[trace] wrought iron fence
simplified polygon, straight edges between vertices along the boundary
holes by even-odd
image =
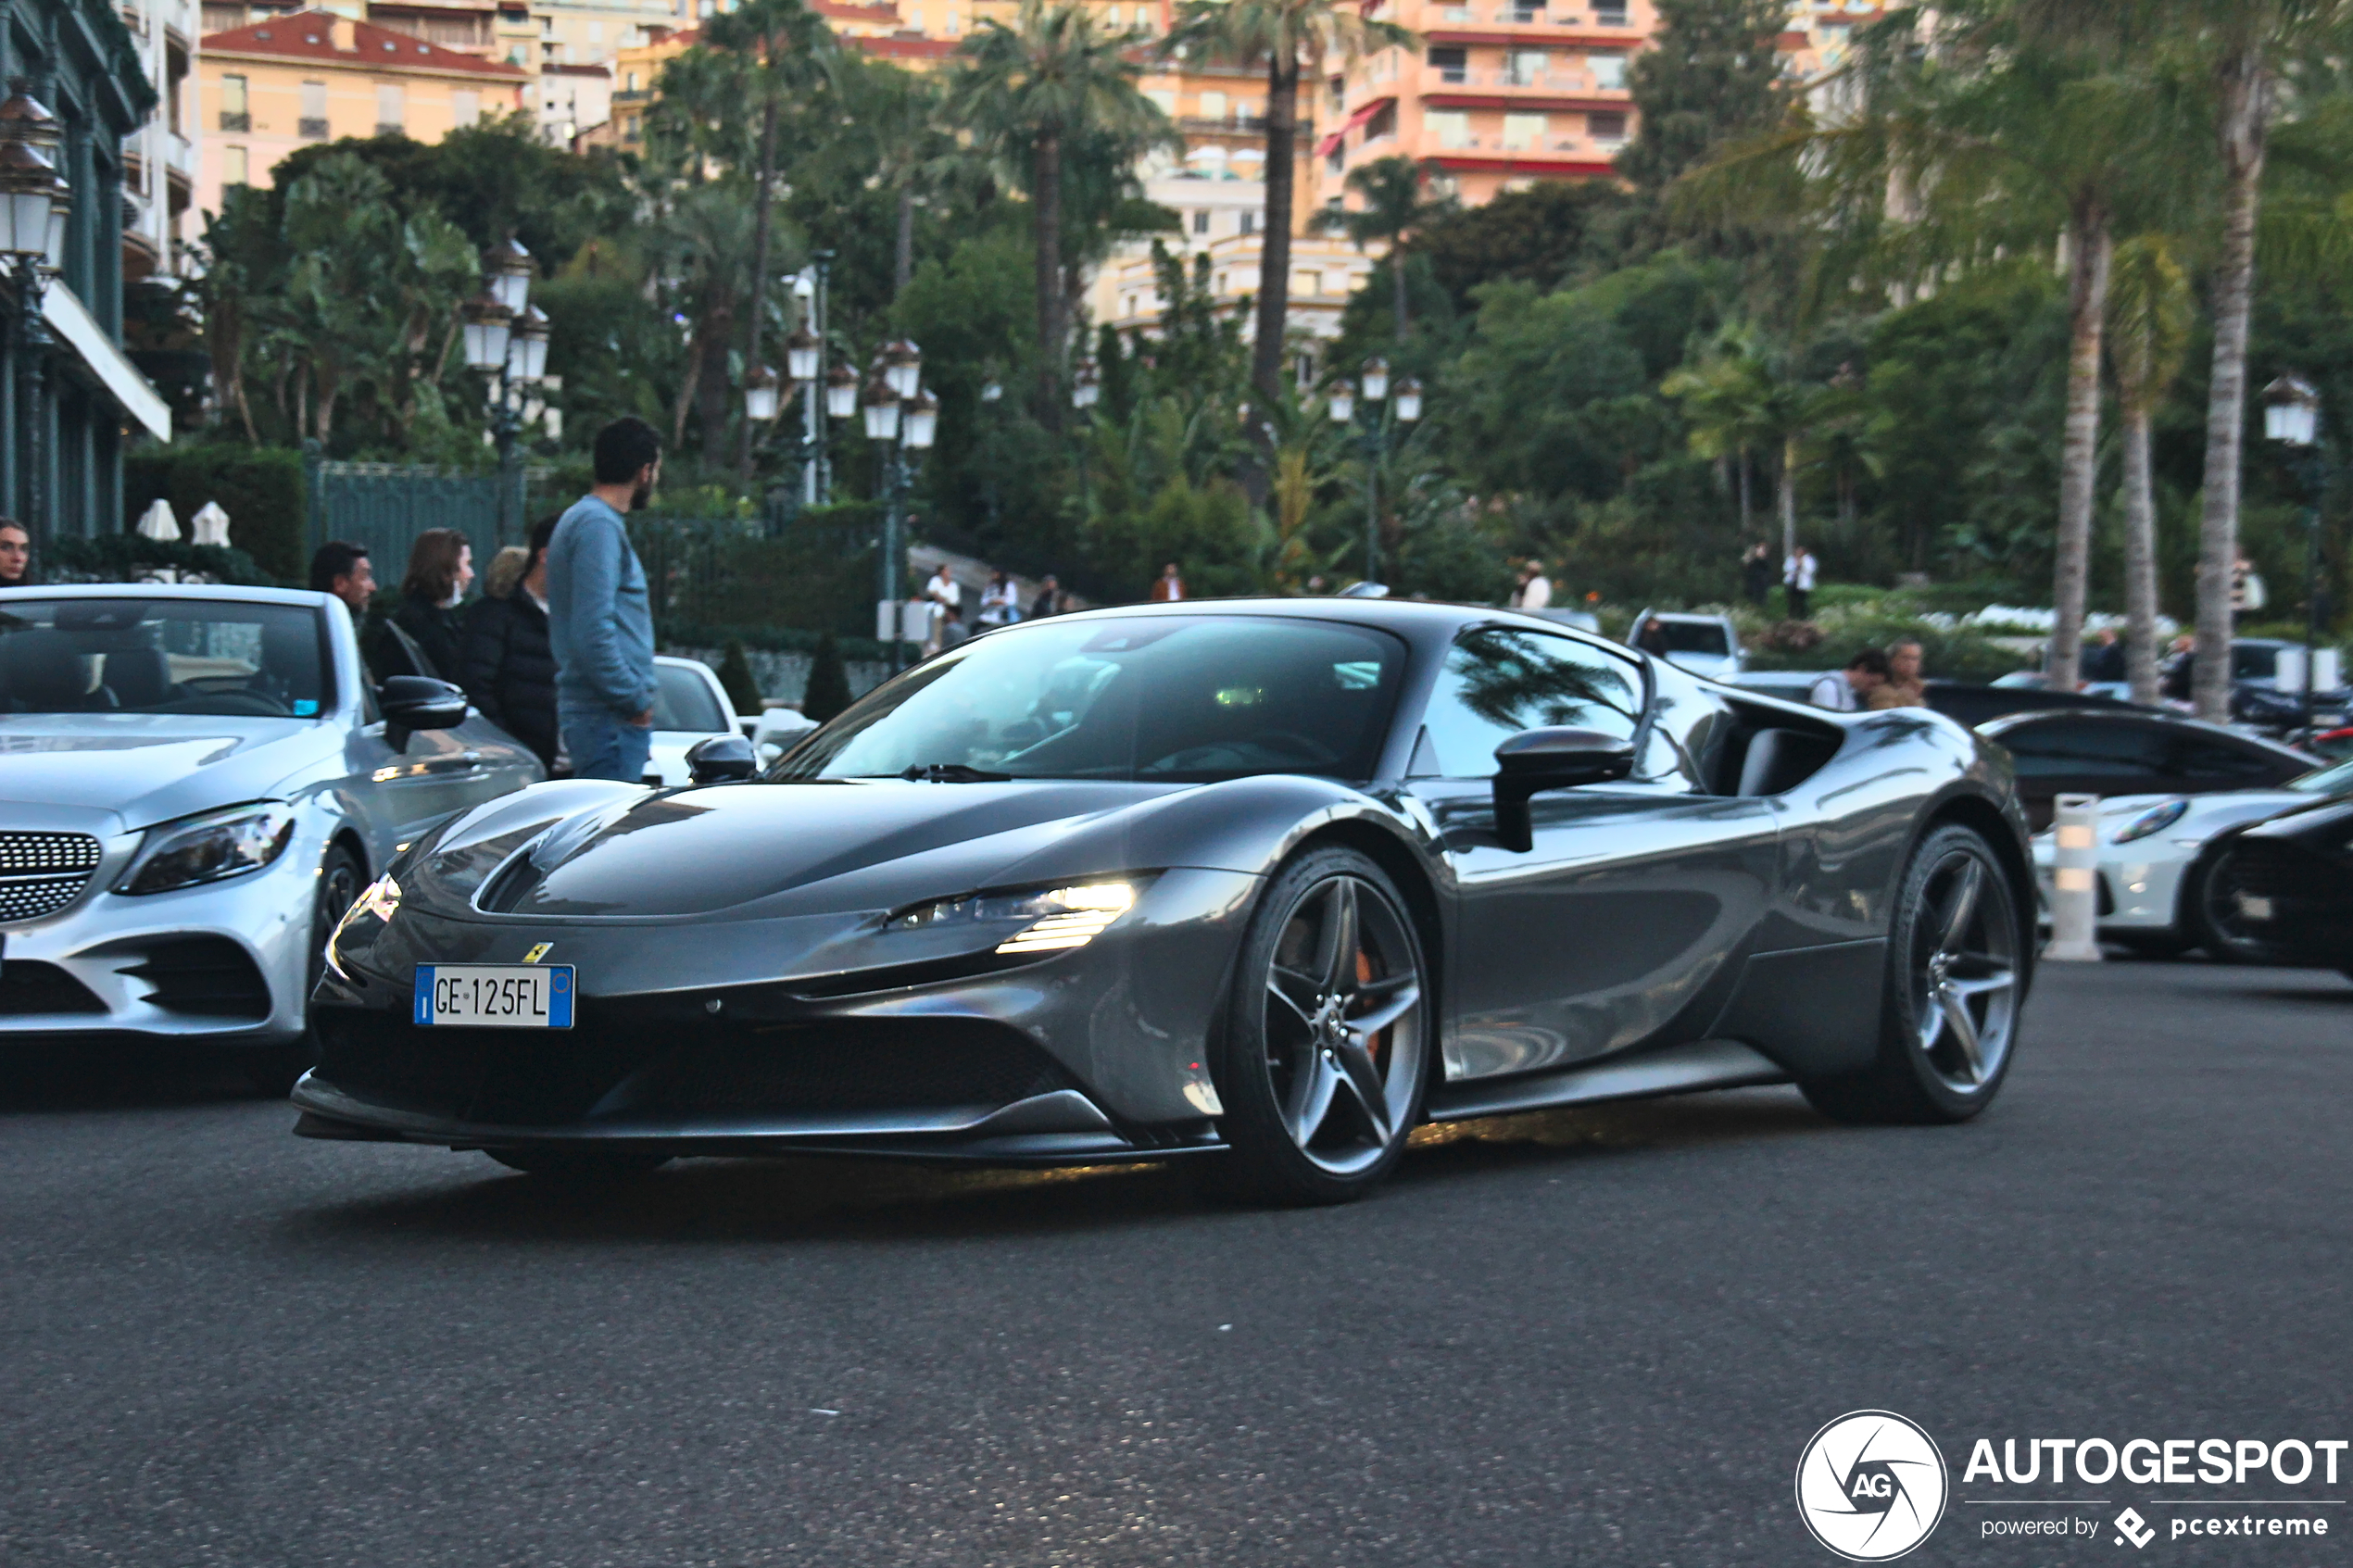
[[[453,528],[464,533],[483,558],[505,543],[520,542],[523,533],[525,469],[514,463],[491,473],[459,473],[431,466],[333,461],[326,459],[315,441],[305,445],[305,461],[310,550],[333,538],[366,545],[382,581],[396,583],[418,535],[429,528]]]

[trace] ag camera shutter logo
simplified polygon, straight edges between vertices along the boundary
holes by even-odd
[[[1800,1514],[1811,1535],[1828,1550],[1853,1562],[1879,1562],[1902,1557],[1926,1539],[1941,1520],[1949,1498],[1948,1474],[1939,1449],[1917,1424],[1891,1411],[1868,1410],[1843,1414],[1818,1430],[1805,1447],[1797,1468],[1795,1490]]]

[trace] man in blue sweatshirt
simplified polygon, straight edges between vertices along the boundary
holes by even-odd
[[[626,533],[625,513],[647,504],[658,482],[661,454],[656,432],[642,420],[627,416],[603,427],[594,444],[594,485],[560,520],[547,553],[549,643],[556,662],[559,726],[576,777],[639,782],[648,758],[656,687],[653,635],[647,577]]]

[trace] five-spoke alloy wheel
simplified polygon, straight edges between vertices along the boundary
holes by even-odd
[[[1338,1202],[1359,1195],[1394,1164],[1419,1113],[1430,1047],[1428,990],[1419,940],[1402,897],[1381,868],[1356,851],[1333,847],[1304,855],[1274,877],[1252,922],[1226,1022],[1218,1084],[1227,1114],[1221,1125],[1232,1150],[1225,1174],[1239,1196],[1290,1203]]]
[[[1891,927],[1881,1040],[1876,1059],[1863,1072],[1804,1084],[1809,1100],[1829,1114],[1849,1121],[1954,1122],[1974,1116],[1992,1101],[2009,1064],[2024,980],[2024,934],[2010,882],[1982,835],[1963,826],[1944,826],[1931,833],[1918,847],[1906,875]]]

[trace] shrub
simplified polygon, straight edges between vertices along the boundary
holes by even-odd
[[[62,582],[128,582],[145,572],[166,568],[184,573],[199,573],[216,582],[243,585],[275,586],[279,579],[259,568],[248,554],[232,546],[195,546],[184,541],[152,540],[132,532],[90,537],[64,536],[44,546],[44,575]]]
[[[301,584],[307,574],[307,515],[301,453],[291,449],[218,444],[165,448],[129,455],[124,463],[125,529],[131,528],[157,497],[170,501],[184,531],[206,502],[217,502],[230,516],[230,543],[264,574],[249,581]]]
[[[756,716],[764,709],[761,695],[741,639],[729,639],[725,645],[718,676],[738,714]]]
[[[837,640],[830,635],[823,638],[817,646],[804,689],[801,712],[820,724],[837,716],[852,701],[845,667]]]

